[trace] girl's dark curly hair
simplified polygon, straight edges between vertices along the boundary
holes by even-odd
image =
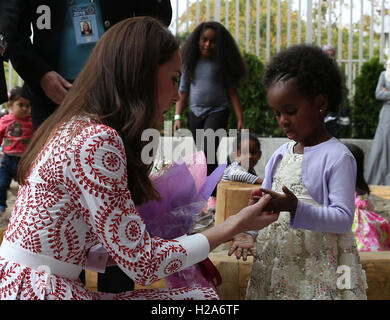
[[[233,143],[234,153],[236,153],[241,147],[241,146],[243,139],[247,137],[246,135],[243,136],[240,132],[235,139]],[[248,137],[249,141],[254,141],[257,148],[261,153],[261,145],[260,141],[257,136],[251,133],[249,133]],[[227,165],[229,165],[232,163],[231,159],[233,159],[233,153],[227,156]]]
[[[263,80],[263,84],[267,89],[275,83],[279,81],[286,81],[294,78],[303,95],[313,98],[319,94],[323,94],[327,96],[328,100],[328,107],[327,111],[337,112],[345,93],[345,89],[343,83],[341,74],[337,64],[330,59],[329,56],[318,47],[311,45],[302,44],[293,46],[277,54],[267,66]]]
[[[183,64],[185,67],[185,76],[187,81],[192,81],[195,68],[200,57],[199,40],[203,32],[207,29],[213,29],[216,33],[216,40],[215,47],[212,58],[216,64],[218,69],[222,72],[224,78],[227,77],[239,85],[241,81],[245,80],[247,76],[247,69],[240,51],[234,39],[226,28],[218,22],[210,21],[199,24],[189,36],[182,50],[182,56]]]

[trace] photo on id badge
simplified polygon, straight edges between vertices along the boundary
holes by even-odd
[[[72,14],[75,32],[77,45],[79,45],[95,43],[99,40],[99,36],[97,31],[97,27],[96,10],[93,4],[88,6],[72,7]]]
[[[92,35],[93,34],[91,25],[91,21],[87,20],[89,21],[84,21],[80,23],[80,31],[82,36]]]

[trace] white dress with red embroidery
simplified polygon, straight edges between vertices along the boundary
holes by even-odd
[[[87,118],[76,118],[59,130],[40,153],[32,168],[25,185],[20,187],[16,201],[0,251],[0,299],[192,299],[218,299],[216,292],[212,288],[149,289],[132,291],[115,294],[89,291],[78,278],[79,273],[86,264],[88,250],[100,242],[122,270],[138,284],[147,285],[172,273],[180,270],[205,259],[210,251],[207,239],[201,234],[169,240],[149,236],[144,223],[133,203],[127,184],[126,160],[123,143],[117,132],[111,128],[94,122]]]

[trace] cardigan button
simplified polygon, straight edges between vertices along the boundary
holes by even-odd
[[[111,26],[111,22],[107,20],[105,22],[104,20],[104,25],[107,29],[108,28]]]

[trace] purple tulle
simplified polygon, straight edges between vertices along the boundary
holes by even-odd
[[[190,163],[180,160],[168,168],[163,168],[161,173],[153,180],[155,188],[161,195],[161,201],[150,201],[136,207],[146,223],[146,228],[150,235],[160,237],[164,239],[173,239],[186,234],[190,232],[208,199],[217,185],[226,167],[226,164],[221,165],[215,169],[211,175],[207,177],[207,165],[203,152],[199,152],[193,156]],[[166,278],[167,287],[174,288],[189,286],[214,286],[202,274],[198,265],[195,265],[171,275]]]

